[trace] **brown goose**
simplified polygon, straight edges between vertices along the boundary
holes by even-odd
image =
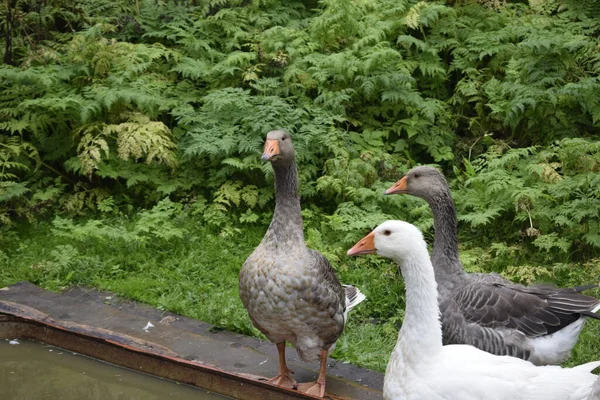
[[[595,285],[572,289],[565,289],[548,286],[525,286],[513,283],[496,274],[466,273],[459,259],[458,248],[456,211],[446,179],[436,168],[421,166],[414,168],[387,190],[386,194],[402,193],[420,197],[427,201],[433,212],[435,233],[432,256],[432,262],[438,287],[444,344],[469,344],[491,353],[499,355],[508,355],[525,359],[539,365],[550,364],[560,364],[568,358],[587,317],[600,319],[596,313],[600,308],[600,300],[578,293]]]
[[[344,328],[349,310],[364,300],[365,296],[355,287],[340,284],[333,269],[328,261],[321,253],[307,248],[304,239],[295,155],[290,134],[281,130],[268,132],[262,159],[271,162],[275,176],[275,190],[276,206],[272,221],[261,243],[248,258],[241,269],[239,284],[240,297],[254,325],[276,345],[279,353],[279,374],[268,381],[278,385],[296,388],[307,393],[323,397],[325,392],[326,359]],[[294,345],[300,358],[309,362],[320,360],[320,371],[316,382],[298,384],[291,376],[285,360],[286,341]]]

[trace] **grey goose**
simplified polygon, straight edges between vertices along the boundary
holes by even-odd
[[[271,222],[261,242],[241,267],[239,281],[239,293],[253,323],[270,341],[276,344],[279,354],[279,374],[268,381],[274,384],[298,389],[309,394],[322,397],[325,393],[326,363],[328,353],[332,350],[346,323],[348,311],[366,298],[355,286],[341,285],[329,261],[320,253],[307,247],[304,239],[295,155],[290,134],[282,130],[268,132],[262,159],[271,162],[275,178],[275,211]],[[320,371],[316,382],[297,384],[287,366],[285,356],[286,341],[294,345],[301,359],[308,362],[320,360]]]
[[[408,194],[422,198],[430,205],[433,214],[435,234],[431,256],[438,288],[444,344],[468,344],[497,355],[508,355],[528,360],[538,365],[563,363],[568,357],[588,316],[599,320],[600,300],[578,293],[594,285],[578,288],[558,288],[550,285],[528,286],[513,283],[494,273],[466,273],[459,258],[457,232],[457,219],[455,207],[446,179],[436,168],[425,166],[420,166],[412,169],[387,190],[385,194]]]

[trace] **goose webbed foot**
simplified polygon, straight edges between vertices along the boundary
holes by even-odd
[[[327,359],[328,351],[322,348],[320,356],[320,369],[318,377],[316,381],[307,383],[302,383],[298,385],[298,390],[311,395],[320,397],[324,397],[325,393],[326,381],[326,373]]]
[[[268,383],[293,389],[297,389],[298,385],[296,380],[289,375],[294,372],[290,371],[287,371],[290,373],[285,374],[280,374],[272,378],[267,381]]]
[[[296,389],[298,385],[296,380],[290,376],[295,372],[288,369],[285,359],[285,341],[276,344],[278,350],[279,360],[279,374],[266,382],[277,385],[289,388]]]
[[[324,397],[325,393],[325,382],[319,382],[318,380],[314,382],[304,383],[298,384],[298,390],[307,394],[320,397]]]

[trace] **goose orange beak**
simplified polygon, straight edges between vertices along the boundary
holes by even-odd
[[[267,161],[272,159],[280,154],[280,152],[278,140],[274,139],[269,139],[265,141],[264,151],[261,158],[263,161]]]
[[[404,176],[388,189],[386,190],[385,194],[398,194],[407,193],[407,178],[408,177]]]
[[[375,233],[371,232],[366,236],[358,242],[349,250],[348,249],[347,255],[352,256],[367,254],[372,254],[376,253],[376,250],[374,242]]]

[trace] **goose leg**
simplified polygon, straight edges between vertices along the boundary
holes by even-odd
[[[268,383],[295,389],[297,388],[297,384],[296,380],[292,378],[290,374],[293,374],[293,371],[289,370],[286,363],[285,354],[285,347],[286,349],[285,341],[276,344],[278,350],[279,356],[279,374],[276,376],[268,380]]]
[[[298,390],[314,396],[322,397],[325,395],[326,377],[326,371],[327,359],[328,351],[322,348],[320,356],[320,371],[316,382],[304,383],[298,385]]]

